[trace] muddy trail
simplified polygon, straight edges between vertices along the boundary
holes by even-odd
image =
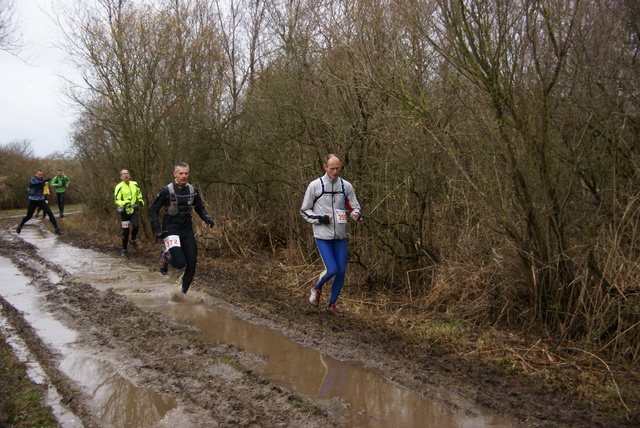
[[[258,427],[396,427],[617,426],[612,422],[550,394],[518,383],[498,373],[451,361],[394,343],[394,337],[380,337],[348,317],[339,318],[305,307],[250,305],[251,299],[265,299],[260,288],[225,281],[204,262],[187,300],[178,295],[177,277],[159,275],[149,255],[125,258],[72,244],[73,236],[57,237],[41,222],[29,222],[19,236],[5,225],[0,244],[0,328],[17,354],[31,365],[34,381],[49,385],[49,403],[63,427],[151,427],[253,426]]]

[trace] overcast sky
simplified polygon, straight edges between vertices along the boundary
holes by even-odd
[[[56,152],[64,153],[69,151],[70,143],[69,137],[70,127],[73,120],[73,110],[66,105],[66,101],[62,94],[63,81],[59,76],[63,74],[68,76],[70,71],[63,63],[65,53],[54,47],[59,32],[54,24],[46,14],[51,12],[52,5],[60,2],[56,0],[15,0],[15,6],[25,49],[19,54],[19,58],[6,52],[0,51],[0,145],[19,140],[30,140],[36,157],[44,157]]]

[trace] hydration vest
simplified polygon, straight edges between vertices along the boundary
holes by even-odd
[[[319,180],[321,184],[321,194],[317,197],[316,197],[314,202],[321,198],[325,193],[330,195],[334,195],[340,193],[342,193],[343,197],[343,201],[345,204],[347,199],[346,195],[344,183],[344,180],[340,177],[341,188],[341,192],[335,192],[333,191],[329,192],[325,192],[325,188],[323,179],[320,176]],[[342,206],[343,210],[346,207]]]
[[[189,200],[187,206],[178,206],[178,197],[175,192],[174,183],[167,184],[167,186],[169,193],[169,197],[170,203],[166,211],[171,216],[177,216],[180,212],[184,212],[193,213],[193,204],[195,196],[195,190],[194,185],[188,184],[189,192]]]

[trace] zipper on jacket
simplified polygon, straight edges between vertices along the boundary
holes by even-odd
[[[331,183],[331,187],[332,205],[332,213],[333,219],[332,223],[334,236],[333,237],[334,241],[336,238],[336,224],[337,220],[335,217],[335,191],[334,187],[335,181],[338,179],[334,180],[330,179]]]

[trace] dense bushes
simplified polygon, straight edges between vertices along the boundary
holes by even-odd
[[[350,253],[360,270],[348,280],[362,288],[383,290],[482,323],[500,323],[512,327],[533,327],[557,340],[580,339],[637,360],[640,352],[637,227],[638,219],[638,91],[639,85],[637,7],[634,2],[542,2],[422,0],[398,0],[394,2],[248,2],[229,9],[219,22],[215,11],[197,2],[174,2],[168,6],[139,8],[132,2],[102,2],[105,10],[94,10],[93,26],[76,25],[73,53],[91,86],[73,96],[86,112],[76,129],[75,144],[86,177],[84,198],[99,207],[109,205],[104,196],[115,183],[118,168],[130,168],[148,196],[171,178],[171,166],[178,161],[190,162],[195,182],[203,189],[218,223],[226,224],[228,251],[245,256],[265,249],[297,262],[314,260],[309,228],[297,214],[306,184],[321,173],[321,160],[328,151],[338,153],[346,167],[342,175],[354,184],[367,219],[351,229]]]

